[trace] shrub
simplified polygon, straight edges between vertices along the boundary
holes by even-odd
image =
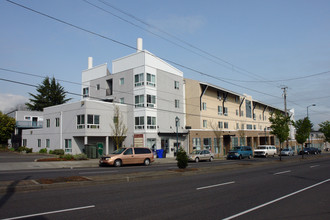
[[[17,149],[18,152],[22,152],[25,151],[27,153],[32,153],[32,148],[28,148],[24,146],[22,146]]]
[[[53,150],[49,150],[49,154],[54,154]]]
[[[45,148],[42,149],[41,150],[40,148],[39,153],[46,154],[47,153],[47,149]]]
[[[55,149],[53,152],[53,154],[58,155],[64,155],[64,150],[62,149]]]
[[[75,160],[87,160],[87,155],[85,154],[78,154],[73,156]]]
[[[26,151],[25,149],[26,153],[32,153],[32,150],[34,149],[25,147]]]
[[[188,157],[185,151],[181,148],[180,148],[177,154],[176,161],[177,159],[177,164],[178,168],[183,169],[185,169],[188,165]]]
[[[65,160],[73,160],[74,159],[73,155],[69,154],[63,154],[65,155],[60,155],[60,158],[63,158]]]

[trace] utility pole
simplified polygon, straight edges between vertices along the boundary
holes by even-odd
[[[284,86],[280,89],[283,89],[284,105],[285,117],[286,117],[288,116],[287,111],[287,103],[286,99],[287,93],[286,94],[288,87],[286,86]],[[282,146],[280,146],[280,159],[281,161],[281,156]],[[287,137],[286,144],[286,148],[288,148],[288,139]]]

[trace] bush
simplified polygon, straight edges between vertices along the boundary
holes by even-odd
[[[49,150],[49,154],[54,154],[53,150]]]
[[[188,157],[185,151],[181,148],[180,148],[178,153],[177,154],[176,161],[177,159],[177,164],[178,168],[183,169],[185,169],[188,165]]]
[[[87,155],[85,154],[78,154],[73,156],[75,160],[87,160]]]
[[[32,153],[32,148],[28,148],[24,146],[22,146],[17,149],[18,152],[22,152],[25,151],[27,153]]]
[[[74,159],[73,155],[69,154],[63,154],[65,155],[60,155],[60,159],[61,158],[65,160],[73,160]]]
[[[45,148],[42,149],[41,150],[40,148],[39,153],[46,154],[47,153],[47,149]]]
[[[62,149],[55,149],[52,153],[56,155],[64,155],[64,150]]]

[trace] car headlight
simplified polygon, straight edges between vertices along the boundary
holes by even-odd
[[[239,153],[235,153],[235,156],[239,156]]]

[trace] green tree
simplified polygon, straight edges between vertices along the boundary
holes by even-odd
[[[309,136],[311,131],[312,125],[311,120],[310,122],[309,118],[305,117],[304,119],[301,119],[295,122],[293,122],[293,124],[296,129],[296,131],[295,138],[298,143],[302,145],[302,149],[304,145],[304,144]],[[302,157],[303,159],[303,155],[302,153]]]
[[[325,141],[328,142],[330,142],[330,121],[324,121],[326,122],[321,122],[323,123],[319,124],[320,128],[319,131],[323,133],[325,137]]]
[[[62,104],[66,103],[68,101],[72,99],[66,99],[66,93],[63,87],[57,82],[56,81],[54,77],[51,80],[48,76],[43,80],[42,84],[39,84],[36,90],[37,94],[35,95],[31,93],[29,93],[32,98],[30,99],[30,103],[26,103],[27,106],[30,110],[41,111],[46,107]]]
[[[9,139],[11,138],[11,134],[13,133],[15,126],[15,119],[8,116],[9,115],[3,114],[0,110],[0,144],[7,144],[8,140]]]
[[[183,149],[183,148],[180,147],[180,148],[177,154],[176,161],[177,159],[177,164],[178,168],[183,169],[185,169],[188,165],[188,157],[186,153]]]
[[[123,120],[123,115],[122,115],[118,106],[115,106],[114,108],[114,112],[113,125],[110,124],[110,125],[112,129],[112,137],[111,137],[115,145],[116,149],[119,149],[122,143],[125,139],[127,134],[127,128]]]
[[[270,128],[272,129],[270,133],[274,135],[279,139],[280,143],[280,153],[281,153],[282,147],[283,142],[289,137],[289,127],[290,117],[285,115],[279,111],[275,111],[275,113],[272,113],[271,118],[270,116],[269,120],[271,123],[271,124]],[[281,159],[281,154],[280,155],[280,161]]]

